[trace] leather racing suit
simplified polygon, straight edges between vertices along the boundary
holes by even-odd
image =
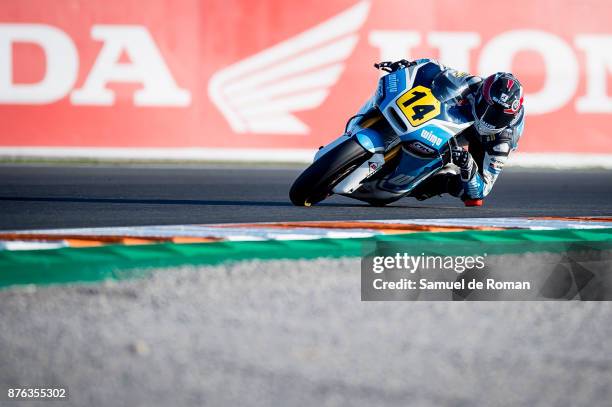
[[[524,109],[522,105],[514,120],[503,130],[496,134],[479,134],[473,124],[457,136],[458,144],[462,146],[466,146],[474,162],[469,173],[462,174],[454,164],[449,164],[430,179],[424,182],[410,194],[420,200],[447,193],[465,200],[480,200],[489,194],[508,159],[510,153],[516,149],[524,128]],[[447,67],[432,59],[422,59],[414,62],[420,63],[431,62],[439,65],[441,69],[464,81],[469,89],[460,103],[465,103],[473,106],[483,78],[457,71]]]

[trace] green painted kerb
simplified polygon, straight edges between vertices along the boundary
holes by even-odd
[[[86,248],[67,248],[48,250],[18,251],[0,251],[0,288],[23,284],[52,284],[74,282],[93,282],[108,279],[122,279],[144,276],[153,268],[187,265],[214,265],[229,261],[236,261],[252,259],[310,259],[322,257],[360,257],[364,247],[371,247],[378,242],[396,242],[403,248],[408,247],[416,253],[442,247],[446,255],[470,255],[485,252],[492,254],[535,252],[557,252],[584,247],[597,250],[612,249],[612,229],[602,229],[537,231],[528,230],[474,231],[435,233],[420,233],[376,236],[371,238],[296,240],[281,241],[277,240],[250,242],[223,242],[188,244],[176,244],[170,243],[132,246],[114,245]]]

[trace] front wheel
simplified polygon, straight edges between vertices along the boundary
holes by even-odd
[[[336,146],[306,168],[294,182],[289,193],[292,203],[297,206],[308,206],[318,203],[330,195],[334,187],[345,177],[373,155],[366,150],[355,140],[351,138]]]

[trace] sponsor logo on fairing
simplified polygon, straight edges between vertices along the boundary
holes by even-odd
[[[397,83],[398,83],[397,75],[395,74],[389,74],[387,77],[387,88],[388,92],[392,93],[396,93],[398,89]]]
[[[431,156],[435,154],[436,150],[433,149],[418,141],[414,141],[406,145],[406,150],[415,154],[419,156]]]
[[[429,141],[433,144],[437,146],[440,146],[442,142],[442,139],[434,135],[433,132],[423,129],[421,133],[421,137]]]

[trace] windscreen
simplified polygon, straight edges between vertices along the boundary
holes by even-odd
[[[445,103],[453,106],[458,104],[469,90],[464,77],[458,76],[461,74],[454,70],[447,70],[439,73],[432,81],[432,93],[441,103]]]

